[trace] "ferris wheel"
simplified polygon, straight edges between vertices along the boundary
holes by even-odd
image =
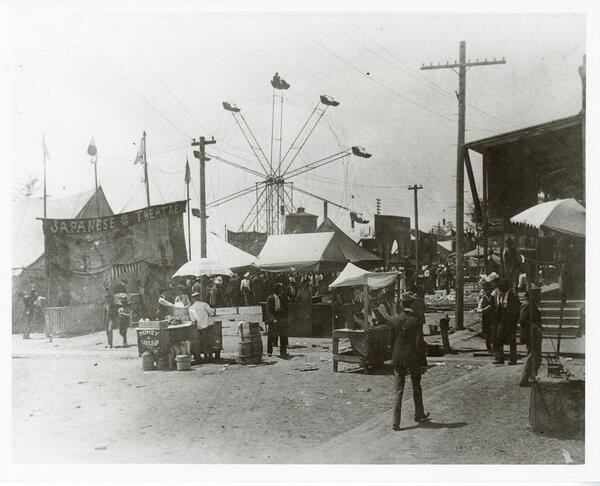
[[[217,199],[207,204],[207,209],[213,208],[254,192],[257,199],[240,225],[239,232],[250,228],[272,235],[284,233],[286,214],[295,212],[294,199],[294,191],[316,198],[348,211],[350,209],[306,190],[294,183],[294,178],[349,156],[368,158],[372,156],[362,147],[354,146],[302,165],[294,164],[328,109],[337,107],[340,103],[330,96],[322,94],[307,119],[285,152],[283,147],[284,111],[284,95],[291,85],[276,72],[270,83],[273,89],[272,99],[270,144],[268,155],[262,147],[239,107],[231,102],[222,102],[224,110],[230,113],[254,156],[260,165],[261,171],[247,167],[240,162],[236,162],[215,154],[206,154],[211,158],[252,174],[260,179],[253,185]]]

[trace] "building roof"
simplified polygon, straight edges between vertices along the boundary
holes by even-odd
[[[28,197],[13,203],[12,208],[12,239],[13,243],[12,256],[12,268],[17,269],[26,268],[37,260],[44,252],[44,236],[41,222],[37,219],[43,217],[43,210],[44,202],[42,197]],[[97,216],[95,190],[89,190],[71,196],[55,199],[47,198],[47,214],[48,218],[65,219],[71,219]],[[99,214],[105,216],[113,214],[112,210],[100,186],[98,192]]]
[[[536,204],[538,199],[538,193],[542,192],[551,199],[575,198],[585,200],[585,174],[583,144],[583,133],[584,115],[578,114],[573,116],[544,123],[466,143],[465,148],[481,154],[487,164],[488,194],[488,216],[507,218]]]

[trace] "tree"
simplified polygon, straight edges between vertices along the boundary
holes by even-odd
[[[32,196],[38,191],[40,187],[38,178],[34,176],[29,175],[25,180],[18,185],[14,199],[27,198]]]

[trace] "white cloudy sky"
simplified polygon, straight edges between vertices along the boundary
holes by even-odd
[[[52,159],[48,166],[48,192],[53,198],[91,188],[94,174],[85,150],[92,135],[99,151],[99,178],[115,211],[144,205],[141,168],[132,164],[143,129],[147,131],[152,203],[184,198],[183,173],[186,157],[197,170],[189,144],[191,137],[214,135],[218,142],[210,151],[256,169],[252,154],[221,102],[231,100],[242,108],[261,143],[268,149],[270,138],[271,94],[270,79],[277,70],[292,86],[285,96],[284,151],[323,92],[342,101],[338,108],[330,109],[302,154],[307,163],[356,144],[365,146],[374,157],[337,162],[294,180],[297,185],[372,217],[377,196],[382,199],[382,213],[412,216],[412,193],[407,190],[408,184],[420,183],[420,228],[429,228],[444,216],[453,221],[457,118],[457,76],[451,70],[419,71],[420,64],[457,59],[459,40],[466,40],[468,59],[505,57],[508,64],[470,69],[467,82],[467,141],[578,113],[581,105],[581,86],[577,69],[585,51],[585,23],[583,15],[467,14],[213,14],[194,12],[90,12],[68,13],[59,9],[14,15],[8,35],[9,62],[3,66],[14,89],[10,109],[13,151],[10,164],[14,188],[29,175],[42,175],[42,132]],[[257,178],[212,160],[207,170],[209,201],[253,184]],[[222,234],[224,225],[236,229],[253,203],[252,195],[210,211],[210,228]],[[320,202],[296,193],[294,202],[320,215],[323,209]],[[347,213],[333,208],[329,211],[344,228],[349,224]],[[193,199],[197,197],[198,173],[193,169]]]

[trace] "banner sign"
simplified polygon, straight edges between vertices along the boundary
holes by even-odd
[[[99,218],[73,219],[48,219],[44,220],[44,232],[49,232],[55,235],[91,233],[120,229],[158,219],[176,216],[185,212],[186,208],[186,201],[178,201],[180,202],[169,203],[161,205],[152,206],[138,210]]]
[[[103,302],[105,286],[113,287],[116,279],[126,279],[129,283],[128,293],[136,293],[139,288],[144,288],[146,302],[154,305],[157,301],[160,289],[166,285],[173,272],[187,261],[183,222],[183,214],[186,210],[187,201],[179,201],[118,214],[96,218],[66,219],[43,219],[45,242],[45,256],[48,266],[50,287],[49,296],[52,305],[62,301],[66,305]]]

